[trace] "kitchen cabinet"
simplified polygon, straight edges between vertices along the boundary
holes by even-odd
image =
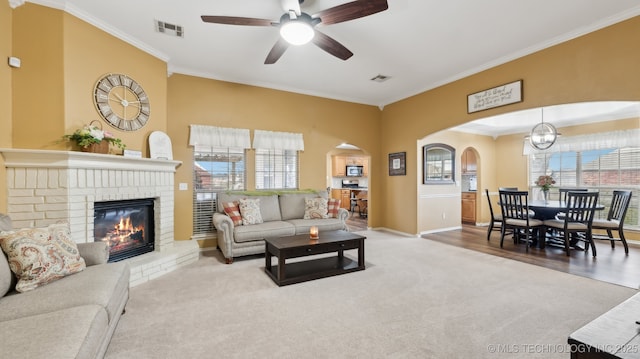
[[[340,201],[340,207],[346,209],[348,212],[350,209],[350,195],[351,191],[348,189],[332,189],[331,193],[331,197],[335,199],[339,199]]]
[[[366,157],[354,156],[332,156],[332,177],[346,177],[346,165],[356,165],[363,166],[363,176],[366,177],[368,176],[368,160]]]
[[[333,156],[332,159],[333,164],[332,167],[332,176],[337,177],[342,177],[346,176],[346,169],[347,161],[346,163],[347,158],[344,156]]]
[[[463,223],[475,224],[476,220],[476,192],[462,192],[461,207],[461,219]]]
[[[462,155],[461,165],[462,173],[465,174],[475,174],[477,170],[477,163],[475,153],[471,150],[465,150]]]

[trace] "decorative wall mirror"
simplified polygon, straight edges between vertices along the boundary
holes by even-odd
[[[449,145],[438,143],[423,146],[423,184],[451,184],[455,183],[455,149]]]

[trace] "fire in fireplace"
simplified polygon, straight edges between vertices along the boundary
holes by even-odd
[[[94,240],[107,242],[110,251],[109,262],[114,262],[153,251],[154,247],[154,216],[153,211],[154,201],[151,197],[147,199],[141,199],[101,202],[94,203]]]

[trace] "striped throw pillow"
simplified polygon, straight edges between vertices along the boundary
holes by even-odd
[[[340,203],[341,203],[340,199],[330,198],[329,197],[327,205],[328,213],[327,213],[329,218],[337,218],[338,216],[338,211],[340,207]]]
[[[239,203],[236,201],[232,201],[234,202],[222,202],[224,211],[231,219],[234,225],[239,226],[237,225],[242,225],[242,218],[239,207]]]

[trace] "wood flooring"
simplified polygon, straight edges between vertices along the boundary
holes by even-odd
[[[491,235],[490,241],[487,241],[487,227],[482,227],[470,225],[463,225],[462,229],[423,235],[423,238],[476,251],[520,261],[568,273],[611,283],[637,289],[640,285],[640,248],[633,245],[629,245],[629,254],[625,255],[624,249],[621,243],[617,241],[615,249],[611,248],[609,241],[596,241],[597,257],[593,257],[591,252],[572,250],[570,256],[566,256],[564,249],[555,247],[537,248],[529,248],[528,253],[524,244],[514,244],[512,238],[505,238],[504,246],[500,249],[500,232],[494,231]]]
[[[349,228],[349,231],[355,232],[356,231],[362,231],[367,230],[368,226],[368,221],[366,217],[362,217],[356,212],[350,212],[346,222]]]

